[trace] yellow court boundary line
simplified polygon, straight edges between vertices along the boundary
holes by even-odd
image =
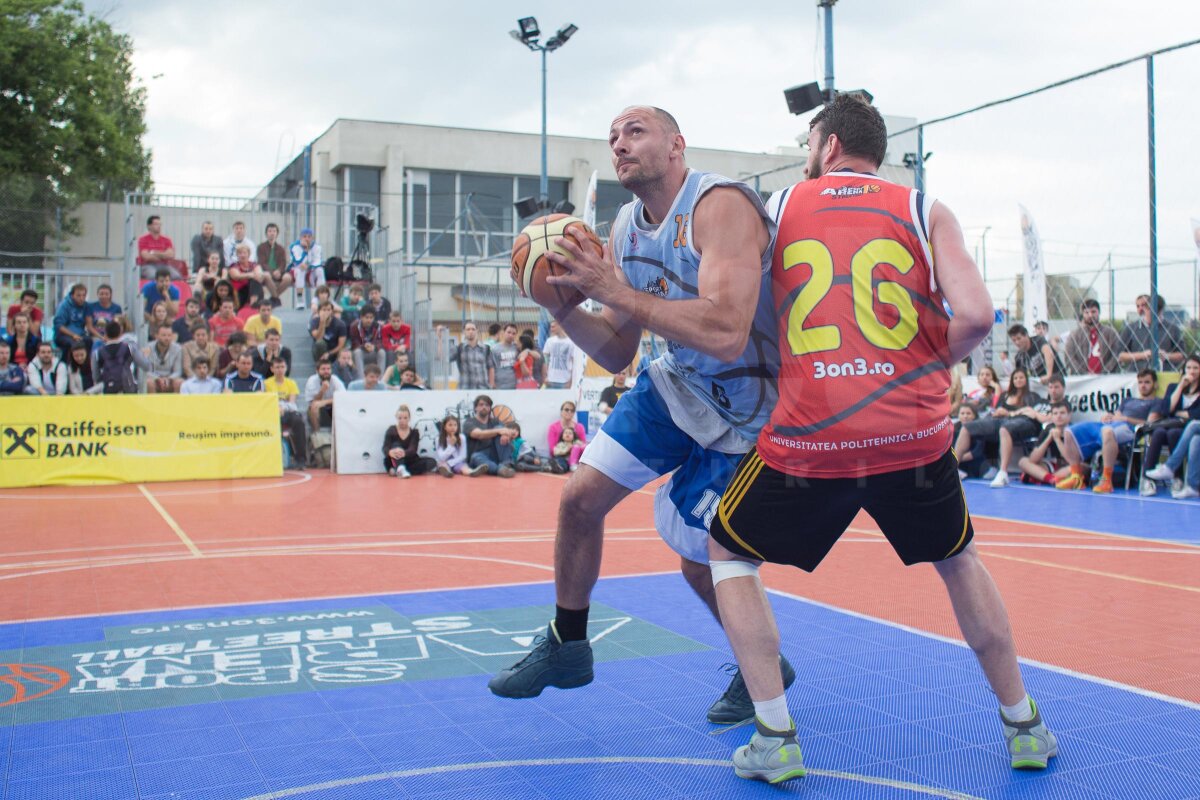
[[[1200,587],[1187,586],[1103,571],[1048,562],[1032,559],[1000,554],[989,551],[985,554],[989,558],[995,558],[1076,572],[1165,588],[1174,589],[1190,592],[1200,593]]]
[[[190,538],[173,518],[143,484],[138,484],[138,489],[170,527],[193,556],[202,558],[203,554]]]

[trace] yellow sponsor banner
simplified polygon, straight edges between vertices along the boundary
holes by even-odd
[[[275,393],[220,395],[116,395],[0,398],[0,487],[95,484],[281,476],[282,466],[278,403]]]

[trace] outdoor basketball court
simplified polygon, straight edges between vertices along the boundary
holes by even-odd
[[[956,626],[933,568],[904,569],[865,515],[814,575],[768,567],[763,572],[798,680],[789,692],[809,776],[777,787],[737,779],[727,760],[751,729],[710,726],[704,712],[729,680],[720,667],[732,658],[722,633],[677,573],[677,559],[652,531],[651,491],[635,494],[610,516],[603,573],[590,615],[597,665],[593,685],[522,701],[496,699],[485,688],[488,677],[527,650],[553,613],[552,550],[560,477],[534,474],[505,481],[286,473],[280,480],[5,490],[5,534],[0,549],[0,733],[4,746],[4,798],[107,800],[142,798],[766,798],[1200,798],[1200,504],[1123,495],[1100,497],[1015,486],[998,492],[978,483],[967,486],[980,548],[1008,603],[1029,688],[1060,740],[1060,754],[1043,773],[1010,770],[992,697]]]

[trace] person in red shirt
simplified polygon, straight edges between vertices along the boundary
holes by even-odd
[[[39,296],[36,290],[26,288],[22,291],[18,303],[9,306],[6,317],[6,327],[11,334],[13,326],[13,318],[19,313],[24,313],[29,317],[34,331],[39,332],[43,323],[44,315],[42,309],[38,307],[37,303]]]
[[[212,342],[221,348],[226,346],[230,336],[234,333],[243,331],[244,323],[235,313],[235,303],[233,299],[227,298],[222,300],[219,313],[210,318],[209,323]]]
[[[392,310],[389,321],[382,329],[382,347],[385,351],[392,352],[398,349],[411,350],[411,327],[403,322],[401,312],[397,310]]]
[[[136,261],[142,268],[142,278],[151,280],[159,266],[167,266],[171,271],[171,280],[179,280],[183,276],[174,264],[175,254],[172,239],[161,234],[162,222],[158,215],[151,215],[147,220],[147,233],[138,238],[137,244],[138,254]]]
[[[776,782],[803,775],[795,730],[784,695],[779,662],[779,635],[757,573],[763,560],[813,571],[859,513],[866,510],[905,564],[932,563],[947,588],[961,630],[999,702],[1002,726],[1013,768],[1045,768],[1058,746],[1024,687],[1008,617],[999,591],[979,557],[951,443],[948,370],[971,351],[993,327],[992,303],[951,210],[920,192],[876,176],[888,145],[886,128],[877,110],[856,94],[842,94],[829,103],[809,123],[807,180],[773,196],[769,209],[779,224],[772,265],[774,300],[779,312],[779,402],[724,492],[710,531],[709,550],[720,614],[756,710],[756,733],[733,757],[738,776]]]

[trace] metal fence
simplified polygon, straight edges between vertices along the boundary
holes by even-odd
[[[112,285],[115,272],[103,270],[65,268],[61,269],[19,268],[0,268],[0,307],[6,310],[10,305],[17,304],[22,293],[30,288],[38,294],[37,305],[44,313],[44,329],[49,331],[54,314],[62,300],[67,297],[72,286],[82,283],[87,289],[89,301],[95,301],[98,287],[105,284]],[[0,323],[6,322],[5,318],[0,318]]]

